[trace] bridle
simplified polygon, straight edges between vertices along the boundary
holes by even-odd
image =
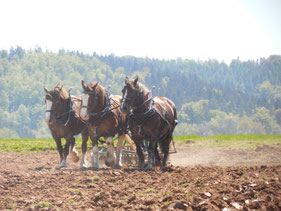
[[[66,126],[70,120],[71,118],[71,112],[74,112],[73,108],[72,110],[72,105],[71,100],[70,89],[69,92],[69,98],[67,100],[67,111],[62,114],[58,116],[56,115],[58,114],[53,114],[55,119],[55,122],[60,121],[58,120],[63,121],[65,120],[59,120],[62,118],[66,115],[68,115],[66,119],[65,118],[66,122],[63,124]],[[55,101],[50,100],[52,99],[47,99],[54,103],[56,103],[60,105],[62,104],[62,103],[60,95],[60,91],[62,90],[62,88],[57,92],[55,93],[58,95]],[[51,114],[52,110],[53,109],[48,109],[50,110],[45,110],[45,112],[50,112]]]
[[[62,85],[58,92],[55,92],[57,96],[57,98],[54,102],[52,99],[47,99],[54,103],[62,104],[61,103],[60,93],[63,87]],[[48,96],[51,95],[53,97],[50,93],[49,95],[47,93],[45,101],[46,104],[47,95]],[[45,110],[45,112],[52,112],[51,108],[50,110]],[[69,95],[70,97],[70,94]]]
[[[150,102],[150,106],[149,110],[151,109],[152,101],[151,91],[146,95],[150,95],[150,97],[141,104],[136,106],[132,106],[131,104],[127,103],[129,109],[128,110],[133,113],[136,110],[147,103]],[[141,94],[137,88],[135,95],[134,94],[133,98],[124,97],[124,93],[122,99],[122,103],[126,102],[125,101],[125,100],[129,101],[128,100],[131,102],[134,102],[137,98],[141,97]],[[124,87],[128,93],[128,89],[126,86],[126,88]]]
[[[99,97],[95,91],[85,91],[85,89],[82,93],[90,95],[94,95],[94,103],[93,107],[95,107],[97,103]],[[82,104],[82,108],[85,108],[87,109],[91,106],[87,105],[83,105],[83,102]]]
[[[60,105],[61,104],[61,100],[59,96],[59,100],[56,100],[55,102],[50,99],[47,100],[49,100],[53,103],[56,103]],[[45,112],[52,112],[52,110],[50,108],[49,110],[45,110]],[[45,102],[46,104],[46,99]]]
[[[134,102],[137,98],[138,97],[140,96],[140,92],[137,90],[136,89],[136,94],[132,97],[134,98],[131,98],[127,97],[128,89],[129,88],[125,86],[123,89],[124,90],[126,90],[126,97],[124,97],[124,92],[122,98],[121,103],[125,103],[123,102],[127,101],[131,102],[130,104],[128,103],[127,102],[129,109],[130,107],[129,111],[131,108],[132,106],[131,105],[133,101]]]

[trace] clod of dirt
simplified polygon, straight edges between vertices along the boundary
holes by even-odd
[[[185,144],[191,144],[196,142],[191,140],[186,140]]]
[[[187,210],[188,206],[186,203],[178,202],[174,203],[173,203],[168,206],[168,210],[180,209],[181,210]]]

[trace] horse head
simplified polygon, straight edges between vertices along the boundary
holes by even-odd
[[[46,95],[45,99],[46,107],[45,121],[48,123],[50,122],[51,114],[58,114],[62,112],[64,112],[65,106],[64,107],[65,101],[69,98],[69,94],[66,91],[61,85],[57,84],[54,89],[48,90],[45,86],[44,88]]]
[[[127,113],[132,109],[137,106],[142,104],[148,97],[150,92],[149,91],[145,86],[138,81],[138,77],[137,77],[134,79],[129,79],[127,76],[125,79],[125,85],[123,89],[122,90],[123,98],[122,96],[121,110],[126,113]]]
[[[83,90],[82,95],[82,107],[81,111],[80,116],[83,120],[87,120],[88,118],[88,114],[95,112],[99,110],[100,110],[104,103],[104,99],[105,91],[104,87],[99,84],[99,82],[93,82],[87,84],[87,86],[83,80],[81,82]]]

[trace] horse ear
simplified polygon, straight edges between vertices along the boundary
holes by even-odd
[[[134,81],[134,85],[137,85],[138,79],[138,75]]]
[[[86,86],[84,80],[81,80],[81,83],[84,90],[86,89]]]
[[[43,87],[46,93],[49,93],[49,91],[44,85]]]
[[[99,83],[100,82],[97,82],[92,89],[95,90]]]
[[[146,95],[147,100],[148,99],[150,94],[150,93],[149,91]]]
[[[129,80],[130,79],[126,76],[125,80],[125,84],[128,84]]]

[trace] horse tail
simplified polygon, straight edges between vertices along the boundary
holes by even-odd
[[[170,105],[173,112],[174,124],[172,126],[171,131],[174,131],[174,129],[178,123],[178,120],[176,107],[174,103],[174,102],[167,98],[166,98],[169,105]]]
[[[175,105],[173,109],[174,111],[174,127],[178,124],[177,113],[177,112]]]

